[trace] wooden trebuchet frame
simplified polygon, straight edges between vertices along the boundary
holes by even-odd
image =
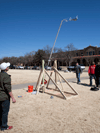
[[[53,67],[54,71],[51,71],[50,76],[49,74],[44,68],[44,62],[42,62],[42,68],[39,75],[35,90],[37,91],[37,95],[41,87],[44,89],[43,92],[45,92],[45,90],[44,88],[48,88],[48,86],[50,82],[50,79],[52,81],[55,86],[55,90],[56,89],[60,92],[64,99],[67,99],[66,95],[64,93],[63,89],[63,85],[61,84],[62,90],[57,84],[57,78],[60,77],[66,82],[64,83],[68,83],[67,84],[71,89],[74,93],[74,95],[78,95],[78,94],[75,90],[68,82],[59,72],[57,69],[56,67],[55,69],[56,64],[55,66],[56,62],[55,62]],[[48,78],[47,87],[44,83],[44,74],[46,74],[47,75],[49,79]],[[53,80],[52,75],[54,72],[55,74],[55,80]],[[41,85],[41,81],[43,81],[42,83]],[[61,83],[61,79],[60,82]]]
[[[64,99],[67,99],[63,92],[62,91],[56,83],[51,77],[51,75],[50,77],[48,73],[45,69],[45,72],[50,79],[54,84],[58,90],[59,90],[62,95],[63,95]]]

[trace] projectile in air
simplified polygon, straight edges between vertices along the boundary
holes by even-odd
[[[70,16],[69,21],[75,21],[79,18],[78,17],[77,15],[76,17],[72,19]]]

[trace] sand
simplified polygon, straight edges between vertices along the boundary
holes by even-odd
[[[16,103],[12,103],[12,100],[11,103],[10,110],[9,112],[8,125],[12,125],[13,127],[14,128],[9,131],[3,131],[6,133],[100,133],[100,91],[90,91],[90,87],[87,85],[89,84],[88,73],[84,72],[81,74],[81,84],[77,84],[75,79],[76,77],[75,73],[71,72],[72,73],[66,73],[62,71],[60,73],[62,74],[64,78],[69,79],[73,79],[73,81],[69,82],[73,88],[77,91],[79,95],[78,96],[74,96],[71,98],[67,100],[65,100],[59,97],[53,96],[53,99],[49,98],[52,96],[45,93],[40,93],[37,95],[32,94],[27,92],[28,88],[24,88],[16,90],[12,90],[14,97],[15,95]],[[10,70],[9,72],[12,76],[12,84],[20,84],[33,82],[37,82],[40,70]],[[62,83],[64,87],[64,90],[69,91],[71,90],[69,89],[67,84],[63,83]],[[50,85],[51,88],[54,88],[54,85]],[[95,85],[95,83],[93,80],[93,85]],[[20,96],[24,96],[20,98],[17,97]],[[85,78],[83,80],[82,77],[84,77]]]

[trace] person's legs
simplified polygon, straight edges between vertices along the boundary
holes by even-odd
[[[96,77],[96,87],[98,87],[99,83],[99,77]]]
[[[1,130],[4,130],[8,128],[7,121],[8,123],[8,114],[10,105],[10,101],[8,100],[6,100],[2,102],[2,121]]]
[[[98,85],[100,89],[100,77],[98,77]]]
[[[78,74],[76,72],[77,84],[78,82]]]
[[[96,77],[94,73],[93,76],[93,77],[95,81],[95,86],[96,84]]]
[[[90,76],[90,86],[92,86],[92,80],[93,76],[91,74]]]
[[[95,75],[95,86],[97,86],[97,79]]]
[[[80,73],[78,73],[78,80],[80,83]]]
[[[2,121],[2,107],[1,106],[2,102],[0,100],[0,127],[1,129]]]
[[[77,83],[81,82],[80,81],[80,73],[77,73],[76,75],[77,79]]]

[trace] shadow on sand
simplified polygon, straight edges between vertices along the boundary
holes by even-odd
[[[81,85],[91,87],[89,84],[84,83],[80,83],[77,85]],[[77,83],[78,82],[72,81],[73,83]]]

